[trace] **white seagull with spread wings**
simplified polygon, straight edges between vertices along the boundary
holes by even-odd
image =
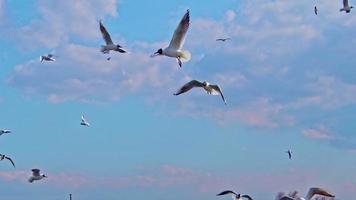
[[[349,1],[347,0],[343,0],[343,8],[340,9],[340,12],[345,11],[346,13],[350,13],[350,12],[353,7],[354,6],[349,6]]]
[[[276,200],[310,200],[316,195],[321,195],[321,196],[334,198],[335,196],[324,189],[320,188],[312,187],[314,188],[310,188],[305,198],[297,196],[297,192],[293,192],[292,194],[294,195],[286,195],[283,193],[281,193],[277,194]]]
[[[32,169],[31,172],[32,170],[32,174],[28,180],[31,184],[33,181],[37,181],[43,179],[43,178],[47,178],[48,177],[44,174],[40,174],[40,169]]]
[[[1,161],[5,159],[9,160],[15,169],[15,164],[11,158],[5,155],[1,154],[0,155],[0,161]]]
[[[0,130],[0,136],[4,134],[8,134],[11,133],[11,130],[10,130],[2,129],[4,130]]]
[[[229,190],[225,191],[224,191],[216,195],[218,196],[230,194],[232,195],[233,200],[243,200],[241,199],[253,200],[249,195],[245,195],[237,194],[235,192]]]
[[[102,34],[102,36],[106,43],[106,45],[102,45],[101,48],[101,52],[105,54],[107,54],[111,51],[116,51],[122,53],[126,53],[126,49],[125,51],[119,44],[114,44],[112,40],[110,35],[102,23],[101,19],[99,22],[99,24],[100,30]]]
[[[215,95],[220,95],[225,104],[226,104],[226,101],[222,92],[221,88],[217,85],[212,85],[207,82],[206,81],[202,82],[196,80],[192,80],[181,87],[174,95],[176,95],[176,96],[181,94],[187,92],[193,88],[198,87],[200,87],[204,89],[208,94]]]
[[[161,48],[150,57],[152,57],[159,56],[157,55],[162,55],[176,58],[180,67],[182,67],[182,62],[186,62],[190,60],[191,59],[191,55],[189,51],[182,50],[185,41],[187,30],[188,32],[190,22],[190,18],[189,9],[188,9],[183,17],[180,22],[174,33],[173,37],[170,42],[169,46],[164,49]]]
[[[81,117],[81,121],[80,125],[89,127],[90,125],[90,124],[85,118],[83,114]]]

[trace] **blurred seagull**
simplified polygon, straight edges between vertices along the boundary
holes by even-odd
[[[230,38],[220,38],[216,39],[216,41],[220,41],[225,42],[228,40],[230,40]]]
[[[0,161],[1,161],[5,159],[9,160],[12,164],[15,169],[15,165],[13,161],[10,157],[6,156],[7,155],[0,154]]]
[[[182,48],[184,44],[186,36],[186,34],[188,30],[190,22],[190,18],[189,9],[188,9],[183,17],[180,22],[174,33],[173,37],[170,42],[169,46],[164,49],[161,48],[150,57],[152,57],[159,56],[157,55],[162,55],[176,58],[180,67],[182,67],[182,62],[186,62],[190,60],[191,59],[191,55],[189,51],[182,50]]]
[[[11,130],[10,130],[2,129],[4,130],[0,130],[0,136],[4,134],[8,134],[11,133]]]
[[[89,127],[90,125],[89,121],[88,123],[87,121],[83,115],[81,117],[81,121],[80,125],[86,126]]]
[[[34,181],[40,180],[44,178],[47,178],[47,176],[43,174],[40,174],[40,169],[34,169],[30,170],[32,171],[32,176],[29,176],[31,177],[27,180],[31,183]]]
[[[289,159],[292,159],[292,151],[290,149],[287,151],[286,152],[288,155]]]
[[[279,193],[276,199],[277,200],[311,200],[315,195],[319,195],[327,197],[335,197],[334,195],[321,188],[310,188],[305,198],[301,197],[298,197],[296,192],[292,193],[295,195],[284,195],[283,193]]]
[[[110,35],[102,23],[101,19],[99,22],[100,30],[102,34],[102,36],[106,43],[106,45],[102,45],[101,47],[101,51],[102,53],[107,54],[112,50],[113,51],[117,51],[121,53],[126,53],[126,49],[125,51],[119,44],[114,44],[112,40]]]
[[[49,54],[40,56],[40,60],[41,62],[46,61],[55,61],[54,55],[50,53]]]
[[[340,9],[340,12],[345,11],[346,13],[350,13],[350,12],[353,7],[354,6],[349,6],[349,4],[348,0],[343,0],[343,8]]]
[[[218,196],[230,194],[232,195],[233,200],[242,200],[244,198],[249,200],[253,200],[249,195],[245,195],[237,194],[235,192],[228,190],[226,191],[224,191],[216,195]]]
[[[189,91],[190,90],[195,87],[200,87],[206,90],[207,93],[213,95],[220,95],[226,106],[226,101],[223,95],[222,91],[218,85],[211,85],[207,82],[206,81],[202,82],[196,80],[192,80],[181,87],[174,95],[176,95],[176,96]]]
[[[314,8],[314,11],[315,15],[318,15],[318,9],[316,5]]]

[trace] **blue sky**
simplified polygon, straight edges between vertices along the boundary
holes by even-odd
[[[341,1],[318,1],[319,16],[313,14],[314,1],[264,1],[253,0],[245,1],[229,0],[219,1],[172,1],[152,0],[149,4],[136,0],[95,0],[57,1],[36,0],[18,1],[0,0],[0,70],[0,109],[0,128],[11,129],[13,134],[0,136],[1,153],[7,154],[15,160],[17,168],[13,169],[7,162],[0,162],[0,175],[1,197],[10,200],[66,199],[71,192],[77,200],[116,199],[218,199],[215,195],[226,188],[249,194],[256,199],[273,199],[278,192],[296,190],[303,194],[312,186],[326,187],[340,199],[352,199],[356,194],[356,138],[355,134],[356,88],[355,71],[356,17],[354,13],[340,13]],[[174,59],[162,57],[152,59],[149,55],[168,44],[175,27],[188,7],[191,13],[191,24],[184,47],[192,53],[192,59],[180,69]],[[198,90],[179,96],[172,95],[180,86],[191,79],[205,80],[221,85],[229,105],[224,106],[219,97],[209,96]],[[129,54],[113,54],[109,63],[99,49],[103,43],[98,27],[98,19],[102,19],[113,39],[129,50]],[[50,176],[47,180],[31,184],[26,181],[35,166]],[[59,57],[55,63],[39,63],[39,56],[53,51]],[[79,125],[83,113],[92,125],[89,129]],[[215,42],[217,37],[232,37],[231,41],[224,43]],[[288,160],[285,152],[290,147],[294,153],[294,160]],[[356,1],[350,0],[350,4],[355,5]]]

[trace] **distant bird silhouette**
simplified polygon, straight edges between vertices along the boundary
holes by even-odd
[[[340,12],[345,11],[346,13],[350,13],[350,12],[353,7],[354,6],[349,6],[349,1],[347,0],[343,0],[343,8],[340,9]]]
[[[221,88],[217,85],[212,85],[207,82],[206,81],[202,82],[196,80],[192,80],[181,87],[174,95],[179,95],[183,93],[187,92],[193,88],[196,87],[200,87],[204,89],[208,94],[215,95],[220,95],[224,103],[226,104],[226,101],[222,92]]]
[[[296,191],[293,192],[287,195],[284,194],[286,193],[281,192],[277,194],[276,199],[277,200],[310,200],[316,195],[321,195],[321,196],[334,198],[335,196],[324,189],[320,188],[312,187],[314,188],[310,188],[305,198],[301,197],[298,196],[298,192]]]
[[[85,118],[83,114],[81,117],[81,121],[80,125],[89,127],[90,125],[90,124]]]
[[[9,160],[15,169],[15,164],[11,158],[2,154],[0,154],[0,161],[1,161],[5,159]]]
[[[293,151],[289,150],[285,152],[288,154],[289,159],[292,159],[292,152]]]
[[[318,15],[318,9],[316,5],[314,8],[314,11],[315,15]]]
[[[224,191],[216,195],[218,196],[230,194],[232,195],[233,200],[243,200],[241,199],[253,200],[249,195],[245,195],[237,194],[234,192],[230,190],[226,190],[228,191]]]
[[[0,130],[0,136],[4,134],[8,134],[11,133],[11,130],[10,130],[2,129],[4,130]]]
[[[51,62],[55,61],[54,55],[50,53],[50,54],[40,56],[40,62],[47,61],[53,61]]]
[[[220,41],[225,42],[228,40],[230,40],[230,38],[220,38],[216,39],[216,41]]]
[[[32,170],[32,174],[28,180],[31,184],[33,181],[37,181],[43,179],[43,178],[47,178],[48,177],[44,174],[40,174],[40,169],[32,169],[31,172]]]

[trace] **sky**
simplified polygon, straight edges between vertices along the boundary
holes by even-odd
[[[356,81],[355,51],[356,41],[356,9],[348,14],[339,12],[343,2],[332,0],[317,1],[303,0],[211,0],[199,1],[177,0],[152,0],[148,2],[140,0],[30,0],[24,1],[0,0],[0,129],[10,129],[13,133],[0,136],[0,153],[12,157],[16,164],[16,170],[6,161],[0,161],[1,200],[67,200],[71,192],[74,200],[121,199],[173,200],[186,199],[225,200],[231,197],[216,197],[217,193],[227,189],[249,195],[256,199],[273,199],[278,192],[298,191],[302,197],[310,187],[322,187],[335,194],[339,200],[353,199],[356,194]],[[179,68],[175,59],[166,57],[149,58],[158,49],[168,45],[173,32],[186,9],[190,9],[191,21],[184,48],[192,53],[192,59]],[[211,96],[197,89],[179,96],[172,95],[179,87],[193,79],[221,85],[227,101],[226,107],[218,96]],[[128,50],[128,54],[111,53],[110,61],[99,51],[103,42],[97,21],[101,19],[115,41]],[[49,178],[32,184],[26,182],[33,168],[39,168]],[[39,56],[54,52],[57,62],[39,62]],[[80,117],[83,113],[92,126],[88,127],[80,126]],[[215,42],[218,37],[231,37],[228,42]],[[290,148],[294,159],[289,160],[286,152]],[[320,12],[314,15],[315,4]],[[356,5],[356,1],[350,0],[350,5]]]

